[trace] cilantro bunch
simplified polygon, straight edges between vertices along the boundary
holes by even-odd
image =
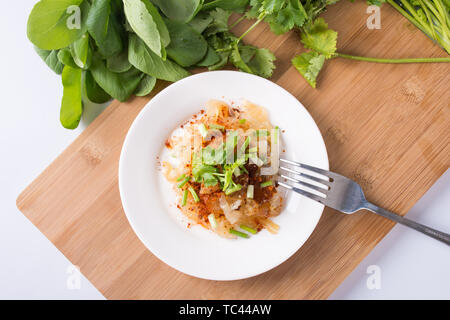
[[[450,58],[420,58],[390,59],[355,56],[336,52],[337,32],[330,29],[324,19],[318,17],[328,6],[337,2],[339,0],[250,0],[250,7],[243,17],[256,19],[256,21],[237,41],[241,39],[257,25],[262,21],[267,22],[274,34],[282,34],[294,28],[299,30],[301,35],[301,42],[308,51],[297,56],[292,59],[292,64],[312,87],[316,88],[316,79],[326,60],[338,57],[355,60],[382,63],[418,63],[441,62],[450,62]],[[413,23],[441,45],[449,54],[450,25],[450,9],[448,0],[394,0],[386,0]],[[368,0],[369,4],[381,5],[385,0]],[[245,70],[245,66],[240,66],[245,71],[250,72],[250,70]],[[395,4],[400,1],[400,5]]]

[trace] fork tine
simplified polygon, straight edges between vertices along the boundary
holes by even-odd
[[[278,186],[279,185],[290,190],[292,190],[302,195],[318,202],[322,204],[325,204],[322,202],[326,199],[324,198],[319,196],[303,190],[291,185],[283,183],[284,182],[278,182]]]
[[[321,174],[330,178],[336,178],[338,175],[332,172],[322,169],[307,165],[297,162],[280,158],[280,161],[287,163],[294,166],[306,169],[310,171],[315,172]]]
[[[322,194],[327,195],[325,194],[329,191],[326,189],[322,188],[315,185],[310,184],[306,182],[301,181],[285,175],[280,175],[280,177],[296,183],[304,186],[322,193]]]
[[[308,179],[325,185],[329,187],[331,187],[331,183],[327,180],[316,177],[300,172],[290,169],[286,167],[280,166],[280,169],[297,175]]]

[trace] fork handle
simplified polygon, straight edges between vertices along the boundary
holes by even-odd
[[[450,246],[450,234],[445,233],[431,228],[406,218],[384,209],[375,205],[371,203],[367,202],[363,208],[366,209],[377,214],[394,221],[401,224],[409,227],[423,233],[424,234],[441,241]]]

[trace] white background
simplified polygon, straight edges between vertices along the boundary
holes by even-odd
[[[70,276],[67,272],[72,264],[16,209],[15,200],[20,192],[72,141],[78,136],[82,128],[72,131],[63,129],[59,123],[59,108],[62,90],[59,76],[53,74],[34,52],[26,37],[26,20],[35,0],[10,1],[1,11],[0,28],[2,38],[0,85],[2,95],[0,124],[1,164],[0,187],[0,299],[103,299],[103,297],[85,278],[81,278],[81,289],[68,289],[67,282]],[[450,299],[450,247],[401,226],[396,226],[332,295],[331,299],[366,299],[427,298]],[[450,171],[447,172],[420,201],[407,216],[420,222],[450,233]],[[369,290],[365,284],[369,275],[366,271],[369,265],[378,265],[381,271],[381,289]],[[100,107],[88,106],[90,113],[97,113]]]

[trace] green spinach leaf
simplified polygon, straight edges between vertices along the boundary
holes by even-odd
[[[88,30],[98,47],[100,54],[104,57],[110,57],[122,51],[123,47],[120,32],[120,23],[117,17],[118,13],[113,11],[112,3],[111,0],[94,0],[86,21]],[[118,12],[119,9],[114,9]]]
[[[73,68],[79,68],[79,67],[74,61],[71,52],[70,48],[64,48],[58,51],[58,59],[63,65],[67,65]]]
[[[68,129],[74,129],[78,126],[82,113],[83,109],[81,95],[81,82],[82,70],[77,68],[73,68],[69,66],[65,66],[62,73],[62,83],[64,87],[60,113],[60,121],[63,126]]]
[[[147,0],[124,0],[124,8],[126,17],[129,24],[133,30],[145,43],[154,53],[160,57],[164,57],[164,47],[163,42],[157,21],[161,18],[155,7]],[[167,42],[166,38],[165,42]]]
[[[129,98],[141,81],[142,75],[140,71],[134,68],[122,73],[116,73],[108,70],[105,64],[105,61],[95,57],[93,61],[90,69],[93,77],[100,87],[111,96],[116,99],[120,101],[125,101]]]
[[[156,78],[148,75],[144,75],[144,76],[136,89],[134,93],[137,96],[145,96],[149,94],[153,89],[156,83]]]
[[[196,31],[201,34],[203,33],[203,32],[209,25],[213,20],[213,17],[208,13],[210,12],[206,12],[202,11],[204,12],[199,12],[188,24]]]
[[[91,52],[89,45],[89,36],[86,32],[86,34],[84,34],[77,40],[71,45],[71,52],[73,59],[77,66],[83,69],[88,69],[91,62],[92,53]]]
[[[42,0],[33,7],[28,20],[27,27],[27,35],[30,41],[39,48],[47,50],[53,50],[66,47],[78,38],[84,33],[84,24],[85,18],[89,9],[89,2],[81,0]]]
[[[238,12],[243,12],[247,7],[249,3],[249,0],[214,0],[206,3],[202,6],[202,10],[209,10],[217,8]]]
[[[129,39],[129,49],[128,58],[131,64],[136,68],[145,73],[158,79],[159,79],[175,82],[189,75],[190,73],[175,63],[169,60],[163,60],[147,47],[143,41],[135,34],[130,34]]]
[[[184,23],[168,20],[165,21],[168,28],[171,39],[170,43],[166,49],[168,56],[180,65],[184,67],[192,66],[201,60],[205,56],[207,49],[207,43],[203,36],[196,31],[189,25]]]
[[[197,66],[204,67],[208,67],[217,64],[221,59],[221,58],[212,47],[208,46],[207,52],[204,58],[198,63],[197,62]]]
[[[189,22],[196,14],[201,8],[203,0],[150,0],[157,6],[158,6],[165,16],[172,20],[183,22]]]
[[[86,71],[85,74],[84,80],[84,84],[87,96],[90,101],[99,104],[104,103],[110,100],[111,100],[111,96],[107,93],[97,84],[90,71]]]
[[[132,66],[128,60],[128,50],[124,50],[118,54],[107,59],[107,68],[112,71],[115,72],[119,73],[124,72],[129,70]]]
[[[34,48],[37,53],[47,65],[50,69],[51,69],[57,74],[61,74],[64,66],[58,58],[58,56],[60,52],[57,50],[44,50],[39,48],[35,46]]]

